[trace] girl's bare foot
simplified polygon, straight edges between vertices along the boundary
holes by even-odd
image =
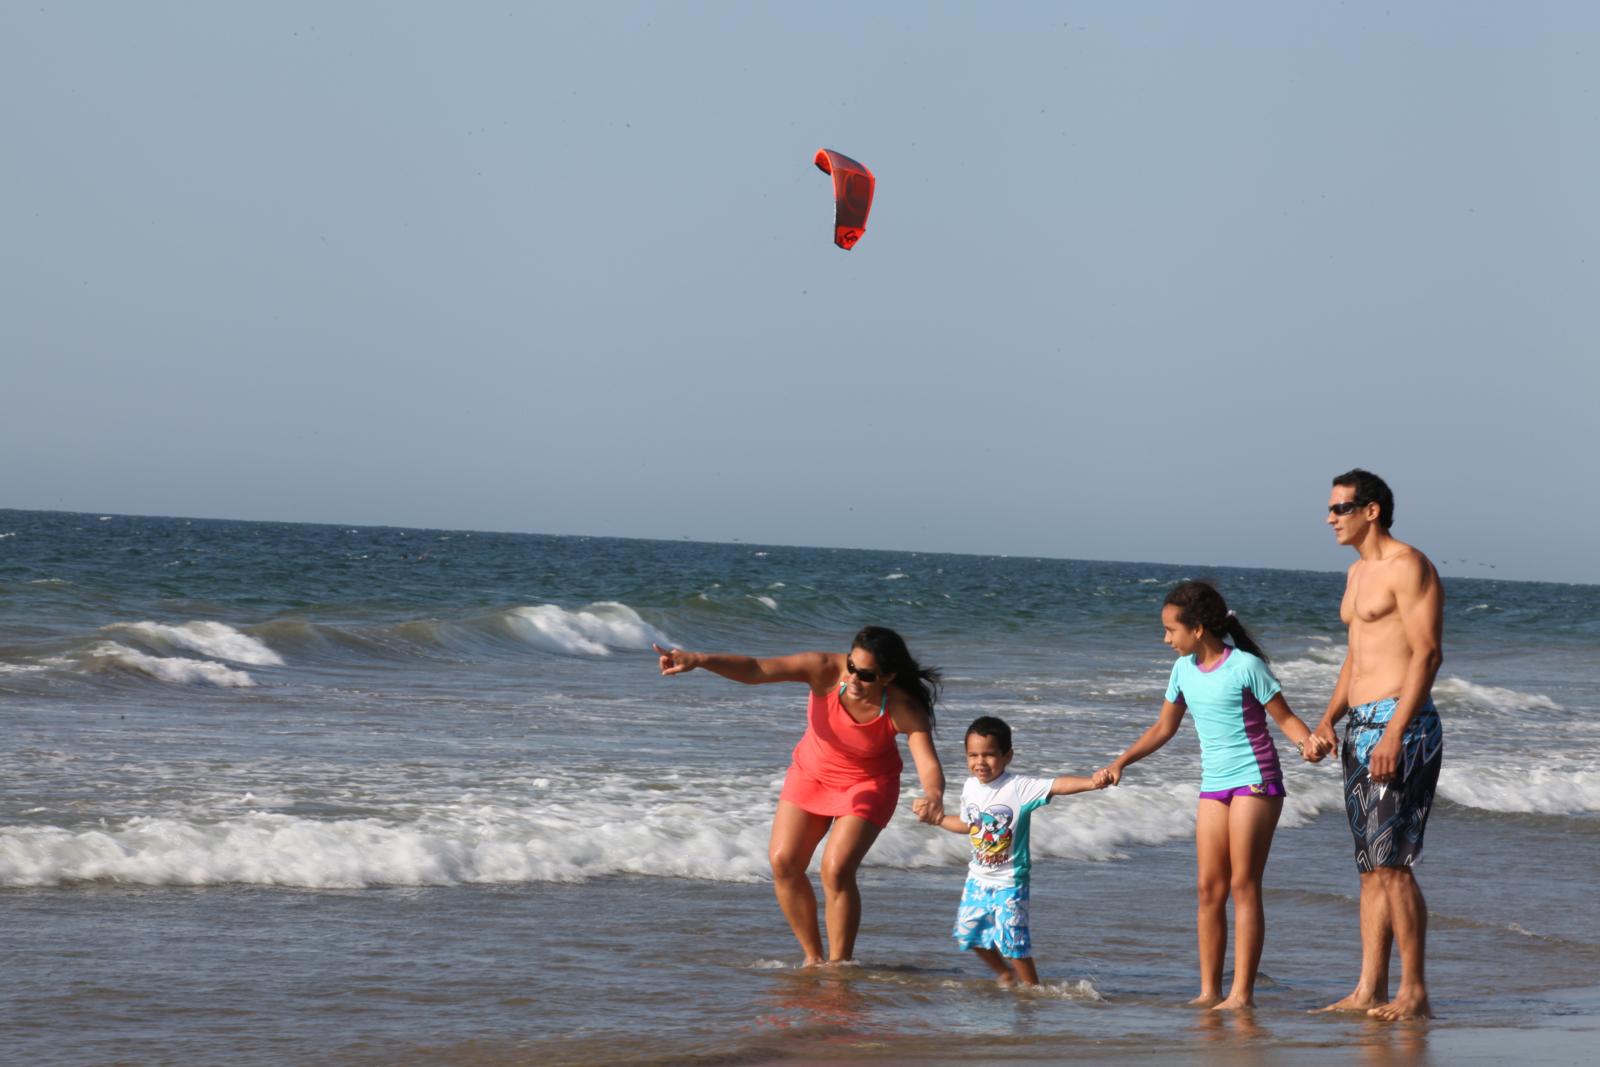
[[[1254,1008],[1253,998],[1249,995],[1236,993],[1213,1005],[1211,1011],[1237,1011],[1250,1010]]]
[[[1014,988],[1017,984],[1017,980],[1015,976],[1009,972],[1005,974],[996,976],[996,982],[999,987],[1005,989],[1009,989]]]
[[[1206,1008],[1211,1008],[1221,1003],[1223,999],[1221,995],[1216,993],[1203,993],[1188,1002],[1188,1006]]]

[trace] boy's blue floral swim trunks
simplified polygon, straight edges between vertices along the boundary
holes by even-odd
[[[985,887],[969,877],[965,884],[952,935],[963,949],[983,948],[996,950],[1003,957],[1015,959],[1032,957],[1028,923],[1028,885],[1004,887]]]

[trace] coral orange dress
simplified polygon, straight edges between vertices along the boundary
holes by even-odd
[[[813,814],[830,817],[858,815],[882,829],[887,826],[897,805],[903,764],[895,742],[896,729],[886,710],[887,691],[877,718],[862,724],[853,719],[840,702],[845,685],[820,696],[813,692],[808,700],[807,729],[795,749],[780,797]]]

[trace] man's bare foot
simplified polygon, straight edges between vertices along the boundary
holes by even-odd
[[[1358,990],[1339,1000],[1320,1009],[1316,1009],[1314,1013],[1344,1012],[1368,1012],[1386,1003],[1373,995]]]
[[[1395,1021],[1432,1018],[1431,1007],[1426,993],[1412,994],[1402,992],[1389,1002],[1369,1009],[1368,1015],[1384,1021]]]
[[[1186,1003],[1192,1007],[1211,1008],[1221,1003],[1223,999],[1220,994],[1212,993],[1203,993]]]
[[[1237,994],[1231,994],[1227,998],[1213,1005],[1211,1011],[1242,1011],[1253,1010],[1254,1006],[1253,998],[1249,995]]]

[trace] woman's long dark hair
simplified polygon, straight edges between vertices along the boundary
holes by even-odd
[[[1186,627],[1201,627],[1220,637],[1226,637],[1238,648],[1269,663],[1269,658],[1235,614],[1229,610],[1220,592],[1211,583],[1195,580],[1185,580],[1171,590],[1163,603],[1178,608],[1178,621]]]
[[[855,635],[851,648],[859,648],[871,654],[880,673],[894,675],[893,685],[906,693],[922,706],[928,715],[931,730],[934,718],[933,709],[939,698],[942,687],[942,676],[938,668],[921,666],[911,655],[902,637],[895,630],[876,626],[865,626]]]

